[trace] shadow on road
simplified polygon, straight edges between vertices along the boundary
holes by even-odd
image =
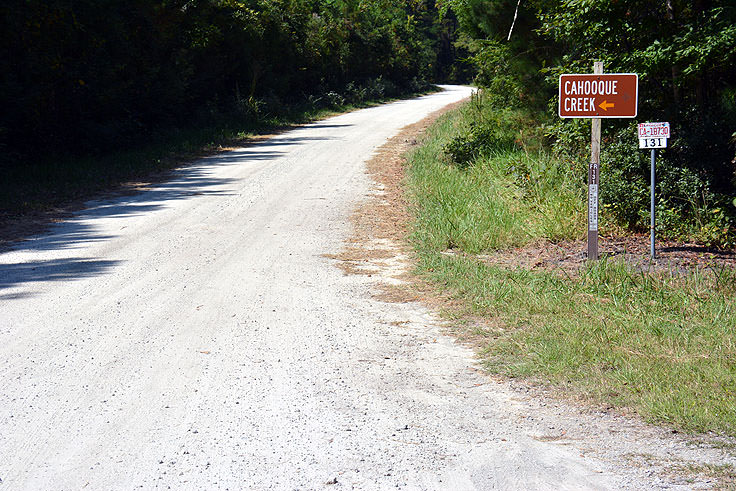
[[[125,185],[93,200],[71,203],[61,209],[31,217],[14,218],[12,222],[0,223],[0,253],[10,251],[23,253],[21,262],[15,262],[6,256],[6,264],[0,259],[0,289],[42,281],[68,281],[105,274],[117,265],[119,261],[74,257],[59,259],[34,258],[34,252],[59,251],[81,249],[90,244],[112,240],[116,236],[102,232],[96,220],[137,216],[157,211],[174,201],[189,199],[200,196],[227,196],[233,194],[233,189],[227,189],[236,179],[213,177],[213,169],[224,166],[244,165],[276,159],[284,155],[283,151],[270,150],[275,147],[307,144],[319,140],[330,141],[334,137],[296,136],[278,136],[251,143],[241,148],[198,159],[179,169],[148,177],[149,183]],[[0,301],[22,298],[30,294],[13,292],[0,295]],[[341,124],[322,124],[318,122],[313,125],[322,128],[353,126]]]
[[[0,290],[21,284],[44,281],[66,281],[87,278],[103,274],[121,262],[120,261],[108,260],[96,260],[84,258],[66,258],[62,259],[32,261],[20,263],[0,265]],[[28,297],[29,293],[14,293],[16,294],[0,295],[0,299],[14,299]]]

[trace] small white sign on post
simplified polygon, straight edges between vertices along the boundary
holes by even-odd
[[[639,138],[639,149],[646,149],[667,148],[667,138],[660,137],[658,138]]]
[[[667,148],[667,141],[670,136],[670,126],[668,122],[653,122],[649,123],[640,123],[638,126],[639,149],[651,149],[651,175],[650,198],[650,250],[651,258],[655,260],[655,227],[656,223],[655,216],[655,170],[656,148]]]
[[[638,126],[639,148],[642,149],[646,149],[667,148],[667,141],[670,136],[670,127],[669,122],[655,122],[651,123],[640,123]]]
[[[588,219],[589,221],[589,230],[597,232],[598,230],[598,184],[591,184],[589,191],[589,201],[588,205],[589,215]]]

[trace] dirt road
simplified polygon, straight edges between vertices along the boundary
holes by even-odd
[[[387,489],[583,489],[649,487],[644,471],[625,470],[588,455],[577,445],[559,441],[560,429],[543,419],[533,422],[532,406],[473,371],[471,353],[441,334],[436,319],[416,305],[384,304],[370,298],[371,277],[344,275],[326,255],[337,252],[350,232],[349,214],[372,188],[363,166],[374,150],[404,126],[470,94],[467,88],[449,86],[445,92],[346,114],[294,130],[248,147],[204,159],[176,173],[173,179],[136,195],[92,202],[70,220],[0,256],[0,489]]]

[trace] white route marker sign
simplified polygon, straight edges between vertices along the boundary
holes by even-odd
[[[670,136],[670,127],[669,122],[654,122],[650,123],[640,123],[638,126],[639,148],[642,149],[646,149],[667,148],[667,141]]]
[[[651,175],[650,198],[650,250],[651,258],[655,259],[656,255],[655,246],[655,227],[656,223],[655,216],[656,211],[655,194],[655,164],[657,148],[667,148],[667,141],[670,136],[670,126],[668,122],[649,122],[638,124],[639,149],[649,149],[651,153]]]

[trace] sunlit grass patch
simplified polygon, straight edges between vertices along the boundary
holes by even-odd
[[[464,166],[455,165],[447,156],[445,143],[467,128],[468,110],[451,113],[430,130],[425,145],[414,152],[409,158],[407,184],[415,216],[412,239],[420,257],[418,270],[446,293],[463,302],[468,313],[495,320],[485,333],[474,333],[487,370],[513,377],[532,377],[603,404],[635,409],[646,419],[686,430],[713,431],[736,435],[736,272],[727,268],[661,271],[649,271],[616,261],[604,260],[588,264],[572,276],[561,270],[530,270],[519,267],[494,265],[483,259],[495,251],[522,246],[541,239],[552,241],[580,238],[585,230],[584,181],[555,157],[538,148],[532,152],[522,143],[482,151]],[[445,254],[449,248],[458,253]]]

